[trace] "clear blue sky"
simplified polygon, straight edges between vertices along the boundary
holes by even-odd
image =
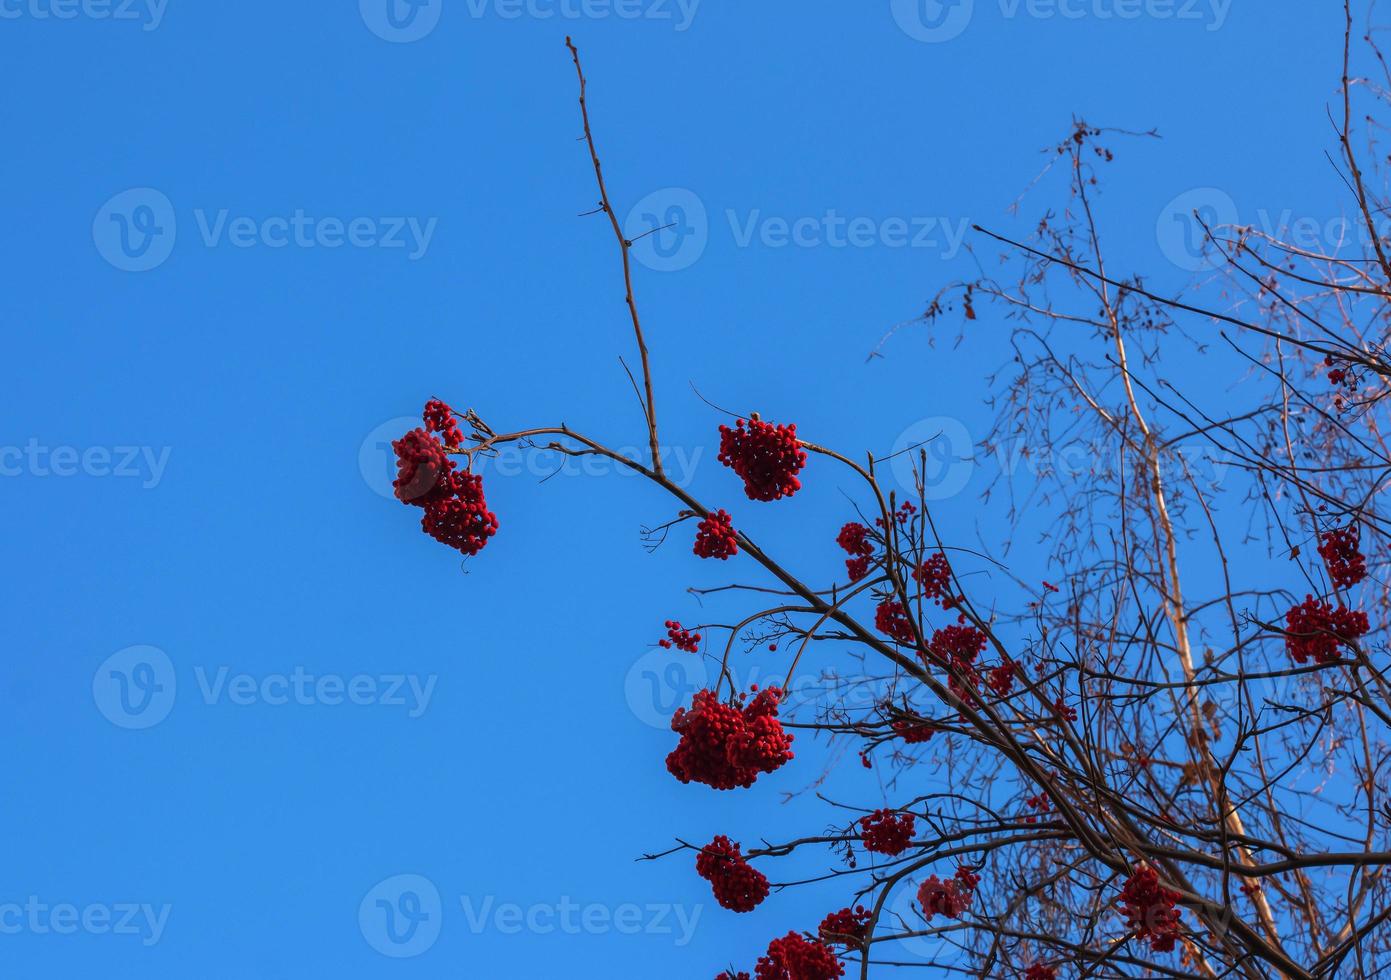
[[[878,337],[973,263],[953,245],[964,221],[1022,229],[1048,200],[1030,197],[1018,225],[1005,212],[1079,113],[1095,123],[1161,131],[1164,141],[1123,143],[1104,199],[1115,268],[1144,269],[1172,287],[1183,277],[1155,232],[1170,201],[1193,188],[1220,188],[1248,222],[1267,209],[1325,221],[1339,214],[1324,108],[1338,80],[1339,17],[1293,1],[1130,5],[977,0],[974,11],[904,3],[458,1],[389,20],[383,4],[0,1],[3,352],[0,508],[8,565],[0,727],[8,751],[0,901],[0,974],[31,977],[707,977],[845,902],[832,888],[782,894],[741,918],[717,908],[686,857],[640,864],[639,853],[724,832],[744,841],[822,831],[826,809],[781,799],[821,771],[814,747],[751,791],[722,794],[676,783],[663,769],[672,683],[650,652],[664,619],[705,620],[686,586],[719,584],[738,570],[692,559],[686,534],[649,556],[637,532],[672,515],[656,491],[606,472],[570,472],[543,484],[524,466],[484,473],[502,531],[467,571],[385,495],[385,445],[432,394],[478,410],[497,428],[563,421],[623,446],[641,445],[641,422],[616,357],[632,355],[613,243],[594,206],[564,35],[576,36],[590,77],[594,126],[619,211],[678,216],[695,238],[649,240],[637,281],[655,362],[664,441],[703,499],[729,507],[813,579],[840,567],[830,539],[848,515],[845,477],[815,463],[798,500],[757,510],[714,459],[718,416],[694,397],[796,423],[804,436],[851,452],[886,451],[920,420],[949,417],[979,435],[983,375],[1001,356],[988,330],[952,353],[909,331],[866,364]],[[971,536],[986,465],[965,473],[937,516]],[[378,901],[413,911],[414,894],[427,921],[386,934]],[[836,784],[872,802],[878,776],[855,769]],[[739,668],[752,678],[778,662],[747,657]]]

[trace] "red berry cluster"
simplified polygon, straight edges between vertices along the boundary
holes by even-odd
[[[448,458],[444,447],[423,428],[412,429],[393,444],[398,463],[398,475],[393,484],[396,497],[404,503],[423,507],[422,529],[433,538],[468,555],[474,555],[485,546],[498,527],[497,517],[487,507],[480,476],[467,472],[456,472],[454,462]]]
[[[744,480],[746,493],[750,500],[771,501],[794,494],[802,486],[796,474],[805,466],[807,455],[798,444],[795,424],[775,425],[762,421],[756,415],[747,421],[739,419],[735,428],[720,426],[721,443],[718,459]]]
[[[892,516],[893,521],[901,525],[906,524],[916,512],[917,508],[911,501],[905,501]],[[876,526],[882,529],[888,528],[885,521],[882,517],[875,520]]]
[[[786,936],[772,941],[765,955],[758,960],[755,969],[755,980],[836,980],[844,975],[844,969],[832,950],[823,943],[807,939],[795,932],[789,932]]]
[[[699,875],[711,883],[714,896],[722,907],[737,912],[749,912],[762,902],[769,893],[768,881],[764,875],[749,865],[742,855],[739,844],[732,842],[725,835],[719,835],[701,851],[696,860],[696,869]]]
[[[1326,563],[1334,586],[1339,589],[1346,589],[1362,581],[1366,574],[1365,558],[1360,552],[1360,528],[1354,523],[1346,528],[1331,530],[1323,534],[1317,551]]]
[[[936,732],[936,728],[930,724],[922,723],[915,723],[904,720],[895,720],[891,725],[893,732],[907,743],[912,744],[927,742]]]
[[[929,921],[937,914],[953,919],[959,919],[962,913],[971,905],[979,878],[969,867],[960,867],[953,878],[942,881],[934,874],[920,885],[917,898],[925,919]]]
[[[1344,394],[1351,396],[1356,392],[1358,385],[1358,380],[1349,368],[1334,367],[1335,362],[1332,355],[1326,355],[1324,365],[1330,369],[1327,373],[1327,378],[1330,384],[1342,389],[1334,398],[1335,407],[1340,412],[1344,407]]]
[[[1023,980],[1057,980],[1057,973],[1055,969],[1038,963],[1029,967],[1025,972]]]
[[[731,516],[722,508],[708,516],[699,524],[693,550],[698,557],[726,560],[738,553],[737,535],[732,525]]]
[[[871,913],[862,906],[857,906],[853,911],[848,907],[827,915],[820,924],[818,934],[820,941],[828,945],[838,944],[851,948],[862,948],[869,934]]]
[[[1038,815],[1049,812],[1051,808],[1051,804],[1047,792],[1026,798],[1026,804],[1036,812],[1029,815],[1024,818],[1025,822],[1029,824],[1037,823]]]
[[[750,975],[744,971],[735,972],[731,971],[724,971],[716,976],[714,980],[751,980]]]
[[[1172,952],[1179,933],[1181,912],[1174,907],[1181,895],[1160,885],[1157,874],[1152,868],[1142,867],[1129,878],[1121,894],[1120,900],[1127,920],[1127,926],[1134,931],[1137,939],[1148,941],[1152,950],[1158,952]]]
[[[846,562],[847,572],[852,582],[859,581],[868,573],[870,561],[874,551],[869,528],[856,522],[848,522],[842,528],[837,537],[837,544],[851,556]]]
[[[1319,665],[1336,660],[1340,644],[1359,638],[1370,630],[1368,619],[1365,612],[1350,610],[1340,605],[1335,608],[1327,602],[1306,595],[1306,600],[1289,611],[1286,618],[1286,646],[1295,663],[1304,664],[1311,659]]]
[[[939,664],[950,668],[949,686],[953,692],[964,699],[971,699],[980,677],[973,661],[986,648],[987,638],[983,633],[970,625],[952,624],[935,631],[928,645],[928,652]]]
[[[987,683],[993,693],[1000,697],[1007,697],[1012,690],[1014,679],[1018,666],[1012,661],[1007,660],[997,667],[990,670],[987,679]]]
[[[903,644],[912,644],[914,640],[913,621],[903,604],[891,599],[885,599],[876,608],[875,626],[878,630]]]
[[[446,403],[437,399],[432,399],[424,406],[423,417],[427,431],[439,433],[445,445],[450,448],[458,448],[462,442],[462,433],[458,425],[453,409]]]
[[[940,552],[923,561],[913,572],[912,576],[922,589],[925,596],[938,601],[948,595],[951,582],[951,568],[948,560],[944,554]]]
[[[425,507],[428,503],[449,497],[449,478],[456,466],[448,457],[443,446],[424,429],[416,427],[391,444],[397,458],[398,473],[393,485],[395,497],[405,504]]]
[[[684,651],[693,653],[698,652],[701,634],[689,632],[682,627],[679,621],[667,620],[664,624],[667,630],[667,639],[657,641],[660,647],[667,649],[675,648]]]
[[[777,687],[760,690],[746,706],[742,694],[732,703],[722,703],[715,692],[703,689],[694,695],[691,709],[679,708],[671,720],[671,728],[681,735],[680,743],[666,758],[667,769],[683,783],[699,782],[720,790],[751,786],[760,773],[771,773],[794,757],[789,748],[794,736],[784,731],[776,715],[782,693]]]
[[[901,814],[889,809],[879,809],[859,820],[864,845],[866,850],[891,856],[895,856],[903,852],[911,842],[914,831],[914,818],[912,814]]]
[[[422,521],[422,529],[434,539],[467,555],[474,555],[485,546],[498,527],[497,517],[487,507],[480,476],[466,472],[456,472],[451,475],[450,484],[454,496],[427,504]]]

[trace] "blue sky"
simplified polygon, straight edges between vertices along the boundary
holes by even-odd
[[[323,4],[0,0],[4,194],[0,514],[11,568],[0,717],[9,766],[0,897],[0,962],[6,975],[136,977],[709,976],[845,902],[832,890],[781,893],[748,917],[719,910],[687,858],[634,862],[673,840],[819,833],[828,813],[800,798],[823,762],[814,746],[750,791],[718,794],[667,776],[665,715],[697,676],[652,652],[664,619],[707,620],[687,586],[721,584],[740,570],[694,562],[684,536],[649,556],[638,533],[673,516],[656,491],[599,466],[540,480],[559,460],[496,459],[483,471],[501,532],[468,566],[416,530],[416,514],[389,500],[387,445],[432,394],[476,409],[497,429],[564,422],[626,448],[645,438],[618,357],[632,354],[613,242],[594,207],[593,175],[582,148],[567,32],[580,44],[611,195],[630,226],[679,219],[638,248],[637,286],[652,349],[668,466],[816,579],[840,567],[832,536],[849,514],[844,476],[814,462],[798,499],[757,510],[715,460],[717,405],[797,423],[803,436],[851,453],[886,452],[926,424],[981,434],[983,377],[1001,358],[989,318],[954,352],[907,330],[867,364],[879,336],[973,264],[961,238],[971,221],[1020,232],[1051,199],[1026,197],[1018,222],[1006,212],[1077,116],[1165,137],[1121,143],[1103,200],[1113,264],[1177,289],[1186,273],[1174,221],[1197,203],[1254,222],[1304,219],[1317,235],[1342,207],[1325,159],[1340,44],[1338,16],[1285,0],[978,0],[972,4],[471,0],[387,12],[385,0]],[[947,473],[937,518],[972,535],[992,463]],[[862,802],[877,795],[876,774],[853,771],[837,781]],[[741,677],[774,676],[779,661],[748,656]],[[378,900],[402,917],[388,933]]]

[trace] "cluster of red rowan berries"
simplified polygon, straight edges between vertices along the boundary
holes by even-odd
[[[1044,814],[1050,811],[1051,807],[1049,795],[1045,792],[1026,798],[1026,805],[1033,809],[1035,813],[1028,815],[1024,818],[1025,823],[1032,824],[1036,823],[1039,814]]]
[[[896,736],[903,739],[907,744],[914,744],[926,742],[931,739],[937,730],[933,725],[925,723],[916,723],[905,720],[896,720],[891,723],[891,727]]]
[[[852,582],[859,581],[868,573],[870,563],[874,550],[870,529],[864,525],[857,522],[848,522],[842,528],[837,537],[837,544],[851,557],[846,560],[847,573]]]
[[[732,518],[725,510],[721,509],[709,514],[698,526],[693,551],[699,557],[726,560],[738,553],[737,535],[732,525]]]
[[[1303,664],[1312,659],[1317,665],[1337,660],[1339,645],[1357,639],[1367,633],[1370,627],[1367,616],[1364,612],[1346,609],[1342,604],[1335,607],[1310,595],[1306,600],[1289,611],[1286,618],[1286,644],[1288,652],[1296,663]]]
[[[1006,697],[1011,693],[1015,675],[1017,671],[1017,665],[1012,660],[1005,660],[1002,664],[990,670],[987,679],[987,683],[992,692],[999,697]]]
[[[1327,355],[1323,363],[1328,368],[1327,377],[1329,383],[1342,390],[1334,397],[1335,408],[1340,412],[1344,407],[1344,395],[1352,396],[1356,391],[1358,386],[1358,380],[1349,367],[1335,367],[1335,361],[1332,355]]]
[[[444,444],[450,448],[458,448],[462,442],[462,433],[458,425],[453,409],[446,403],[438,399],[431,399],[426,403],[423,413],[423,420],[427,431],[439,434]]]
[[[924,561],[913,571],[912,576],[922,589],[924,595],[928,598],[940,601],[944,597],[948,595],[951,582],[951,566],[944,553],[938,552]]]
[[[765,955],[759,959],[755,967],[755,980],[836,980],[844,975],[844,968],[832,950],[823,943],[809,939],[795,932],[789,932],[784,936],[771,942]]]
[[[468,472],[457,472],[443,445],[425,429],[415,428],[392,443],[397,459],[398,473],[393,485],[395,496],[404,503],[424,508],[421,528],[433,538],[468,555],[473,555],[483,548],[498,528],[498,518],[487,508],[481,477]],[[452,412],[445,405],[444,409],[452,422]]]
[[[1181,912],[1174,906],[1180,897],[1179,893],[1163,887],[1159,882],[1157,873],[1151,867],[1141,867],[1127,880],[1120,897],[1122,909],[1125,914],[1127,927],[1133,930],[1137,939],[1149,942],[1151,950],[1158,952],[1171,952],[1179,935]]]
[[[681,736],[679,744],[666,758],[667,769],[683,783],[698,782],[720,790],[751,786],[760,774],[773,772],[794,757],[789,747],[794,737],[784,730],[776,715],[782,693],[777,687],[769,687],[757,692],[746,705],[742,693],[731,703],[722,702],[716,692],[707,690],[696,691],[691,709],[679,708],[671,720],[671,728]]]
[[[756,414],[748,420],[739,419],[735,427],[720,426],[721,441],[718,459],[744,480],[746,493],[750,500],[771,501],[794,494],[801,486],[798,474],[808,460],[797,439],[795,424],[777,425],[762,421]]]
[[[848,907],[829,914],[822,921],[818,929],[818,939],[828,945],[842,945],[848,948],[862,948],[869,935],[871,913],[861,905],[852,910]]]
[[[749,912],[762,902],[769,894],[769,885],[765,876],[748,864],[741,852],[740,845],[719,834],[701,850],[696,859],[696,873],[711,883],[714,896],[722,907],[737,912]]]
[[[1057,980],[1057,973],[1055,969],[1041,964],[1036,964],[1029,967],[1025,972],[1023,980]]]
[[[912,814],[900,814],[896,811],[888,809],[879,809],[859,820],[863,842],[866,850],[891,856],[895,856],[903,852],[911,842],[914,831],[914,818]]]
[[[875,620],[876,629],[900,643],[907,645],[913,643],[915,639],[912,617],[902,603],[891,599],[885,599],[877,605]]]
[[[979,674],[974,662],[987,645],[987,637],[973,626],[967,625],[963,617],[957,624],[948,625],[934,632],[928,644],[928,653],[933,661],[950,669],[949,686],[952,691],[964,699],[972,700],[979,681]]]
[[[1345,528],[1330,530],[1322,534],[1318,552],[1325,562],[1335,588],[1346,589],[1362,581],[1366,574],[1365,558],[1360,551],[1360,528],[1354,524]]]
[[[668,620],[663,623],[667,630],[667,638],[657,642],[660,647],[667,649],[675,648],[686,652],[694,653],[698,651],[701,638],[701,633],[693,633],[683,628],[679,622],[674,620]]]
[[[970,867],[961,866],[953,877],[944,881],[934,874],[920,885],[917,896],[919,905],[926,920],[930,921],[937,914],[953,919],[959,919],[964,911],[972,904],[975,889],[980,880]]]

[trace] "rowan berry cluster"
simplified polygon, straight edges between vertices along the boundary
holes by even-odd
[[[726,560],[738,553],[737,535],[732,525],[732,518],[724,509],[719,509],[702,520],[698,526],[693,551],[699,557]]]
[[[901,814],[889,809],[880,809],[860,819],[859,824],[861,829],[863,842],[866,850],[891,856],[895,856],[903,852],[911,842],[914,831],[914,818],[912,814]]]
[[[404,503],[424,508],[421,526],[426,533],[435,539],[468,555],[474,555],[485,546],[498,527],[498,519],[487,507],[480,476],[467,472],[457,472],[443,445],[425,429],[415,428],[391,444],[397,456],[398,473],[393,485],[395,496]]]
[[[1026,971],[1023,980],[1057,980],[1057,974],[1056,969],[1039,964],[1031,965]]]
[[[1047,792],[1026,798],[1026,804],[1036,812],[1025,817],[1024,821],[1029,824],[1037,823],[1038,815],[1049,812],[1051,808],[1051,804]]]
[[[985,649],[987,638],[982,632],[962,621],[942,628],[934,633],[928,645],[928,653],[937,663],[950,668],[949,686],[953,692],[964,699],[972,699],[979,680],[979,675],[974,663],[979,654]]]
[[[938,552],[921,563],[912,573],[913,580],[922,588],[925,597],[939,601],[948,594],[951,582],[951,569],[949,561],[943,553]]]
[[[1301,665],[1312,659],[1317,665],[1337,660],[1339,645],[1357,639],[1369,631],[1370,626],[1366,614],[1360,611],[1350,610],[1341,605],[1335,607],[1324,601],[1306,595],[1306,600],[1289,611],[1286,618],[1286,646],[1293,660]]]
[[[1322,536],[1318,551],[1327,565],[1333,585],[1339,589],[1346,589],[1362,581],[1366,574],[1365,558],[1360,551],[1360,528],[1354,524],[1344,528],[1327,531]]]
[[[1152,951],[1159,952],[1171,952],[1179,935],[1181,912],[1174,906],[1180,897],[1178,893],[1160,885],[1157,874],[1152,868],[1142,867],[1129,878],[1121,893],[1120,901],[1127,920],[1127,927],[1133,930],[1137,939],[1148,942]]]
[[[675,648],[686,652],[694,653],[698,651],[701,638],[701,633],[692,633],[682,627],[679,621],[668,620],[663,623],[667,630],[667,638],[657,642],[660,647],[667,649]]]
[[[884,599],[876,608],[875,626],[878,630],[905,645],[914,643],[913,619],[903,604],[891,599]]]
[[[869,934],[871,913],[862,906],[857,906],[854,910],[847,908],[828,914],[821,923],[818,930],[818,936],[821,942],[830,945],[842,945],[848,948],[862,948]]]
[[[934,874],[921,884],[918,893],[918,902],[926,920],[930,921],[937,914],[953,919],[959,919],[961,915],[972,903],[975,889],[980,879],[970,868],[963,866],[958,869],[954,877],[943,881]]]
[[[721,441],[718,459],[744,480],[746,493],[750,500],[769,501],[793,495],[801,486],[798,474],[808,460],[797,439],[795,424],[775,425],[763,421],[755,415],[748,420],[739,419],[735,427],[720,426]]]
[[[896,720],[891,723],[891,728],[895,734],[909,744],[914,744],[926,742],[931,739],[937,730],[934,726],[924,723],[916,723],[903,720]]]
[[[999,697],[1006,697],[1011,693],[1017,666],[1014,661],[1006,660],[1000,665],[990,670],[987,677],[987,683],[992,692]]]
[[[846,562],[847,571],[851,582],[858,581],[868,573],[870,561],[874,551],[874,547],[869,528],[857,522],[848,522],[842,528],[837,537],[837,544],[851,556]]]
[[[758,960],[755,969],[755,980],[836,980],[844,975],[844,968],[832,950],[823,943],[810,940],[795,932],[789,932],[786,936],[772,941],[765,955]]]
[[[423,415],[426,431],[438,433],[446,446],[450,448],[458,448],[462,442],[462,433],[456,420],[454,410],[446,403],[437,399],[431,399],[425,405]]]
[[[679,708],[671,720],[671,728],[681,736],[678,746],[666,757],[667,769],[683,783],[698,782],[720,790],[751,786],[761,773],[772,773],[794,757],[789,748],[794,736],[784,731],[777,717],[778,704],[783,693],[775,686],[757,692],[746,705],[742,693],[731,703],[722,702],[714,691],[702,690],[694,694],[692,708]]]
[[[696,861],[697,874],[711,883],[713,895],[722,907],[737,912],[749,912],[762,902],[770,892],[766,877],[747,863],[741,852],[740,845],[720,834],[701,850]]]

